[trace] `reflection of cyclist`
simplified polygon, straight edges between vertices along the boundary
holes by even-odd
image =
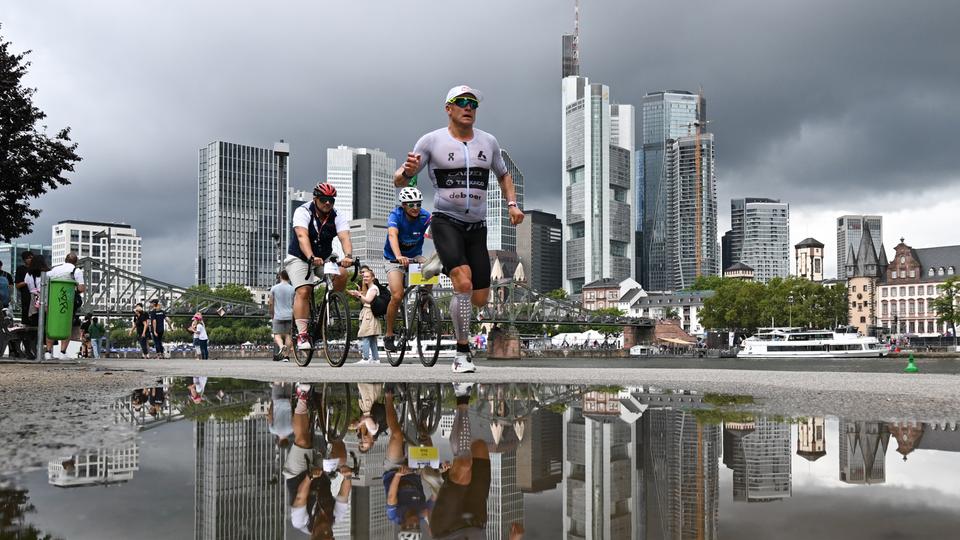
[[[516,203],[512,177],[506,167],[496,138],[474,127],[476,111],[481,99],[479,92],[467,86],[456,86],[448,92],[445,106],[449,121],[448,126],[431,132],[421,137],[403,165],[394,173],[395,186],[403,186],[426,166],[435,189],[433,222],[431,228],[435,245],[445,271],[452,280],[454,289],[450,310],[457,342],[457,353],[452,367],[455,372],[472,372],[476,369],[471,360],[468,340],[472,312],[471,303],[479,308],[487,303],[490,283],[490,265],[486,239],[486,196],[490,172],[496,175],[508,207],[511,223],[516,226],[525,216]]]
[[[431,531],[434,539],[483,538],[487,519],[487,499],[490,491],[491,469],[488,447],[483,440],[472,438],[469,414],[469,403],[473,385],[455,385],[456,401],[456,410],[450,436],[450,443],[454,458],[450,468],[445,474],[431,517]]]
[[[292,219],[293,234],[288,245],[288,254],[284,262],[291,284],[296,290],[294,301],[293,313],[298,333],[297,349],[309,349],[313,346],[307,334],[308,319],[310,315],[310,304],[313,300],[313,287],[319,280],[315,274],[308,276],[309,264],[320,265],[332,254],[334,238],[339,238],[344,252],[344,257],[341,263],[340,275],[334,278],[334,289],[339,291],[345,288],[348,274],[343,267],[349,267],[352,263],[352,245],[349,232],[349,223],[346,218],[337,214],[333,207],[337,193],[335,187],[327,183],[318,183],[313,192],[313,200],[298,207],[294,212]]]
[[[424,263],[424,259],[422,255],[424,239],[431,222],[431,214],[422,207],[422,194],[416,187],[404,187],[400,192],[398,197],[400,205],[392,211],[387,220],[388,234],[383,253],[386,260],[387,276],[391,297],[386,316],[386,329],[384,345],[388,351],[396,352],[394,341],[394,325],[404,292],[404,277],[410,262]]]

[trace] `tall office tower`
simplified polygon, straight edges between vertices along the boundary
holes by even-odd
[[[358,457],[359,472],[352,480],[352,491],[350,499],[351,513],[350,519],[343,520],[349,525],[346,538],[361,538],[373,540],[395,540],[399,528],[386,516],[386,493],[384,489],[382,478],[385,471],[386,444],[376,444],[365,453],[359,451],[359,439],[349,437],[344,440],[348,454]]]
[[[305,203],[313,201],[312,190],[297,190],[293,188],[288,188],[287,195],[286,215],[292,220],[293,213],[297,208]],[[281,252],[282,257],[285,257],[287,250],[290,237],[292,233],[292,226],[289,225],[283,229],[282,235]]]
[[[283,538],[285,523],[284,502],[285,488],[281,472],[281,462],[274,436],[270,432],[265,409],[239,421],[226,421],[211,417],[194,423],[196,459],[195,466],[196,481],[195,502],[195,539]]]
[[[839,429],[839,480],[849,484],[879,484],[885,482],[885,456],[890,436],[888,425],[882,422],[849,421],[841,418]]]
[[[635,222],[636,231],[634,241],[634,267],[635,279],[641,283],[645,281],[644,277],[646,269],[643,260],[643,234],[644,185],[643,173],[644,165],[642,149],[635,149],[634,153],[636,162],[635,165],[635,208],[637,216]]]
[[[844,279],[848,277],[846,257],[851,248],[855,253],[859,248],[864,227],[869,228],[874,244],[874,248],[877,253],[881,252],[883,242],[882,235],[882,216],[876,215],[845,215],[837,218],[837,279]]]
[[[721,270],[724,271],[734,263],[732,253],[732,246],[731,248],[733,232],[732,230],[728,230],[721,238]]]
[[[691,412],[651,406],[641,417],[643,457],[642,461],[644,518],[646,538],[699,539],[718,539],[719,475],[718,461],[721,453],[721,435],[718,426],[699,422]]]
[[[244,145],[221,141],[215,141],[199,149],[198,200],[198,232],[196,274],[197,283],[215,288],[231,283],[262,289],[268,288],[274,284],[277,270],[276,247],[271,235],[280,234],[282,238],[291,225],[286,211],[289,182],[289,145],[283,142],[275,143],[272,149]]]
[[[731,264],[739,262],[747,265],[754,269],[754,277],[756,281],[766,282],[775,277],[785,278],[790,275],[789,232],[789,204],[781,203],[778,199],[760,198],[731,199],[731,229],[730,246]]]
[[[584,284],[605,278],[620,280],[633,276],[635,217],[632,207],[634,200],[634,111],[633,106],[610,104],[608,86],[600,84],[590,84],[587,78],[571,76],[562,80],[562,100],[563,226],[563,287],[571,294],[578,295]]]
[[[562,269],[559,263],[562,259],[562,224],[556,215],[539,210],[525,210],[525,219],[517,227],[517,252],[526,272],[528,285],[534,290],[540,292],[548,292],[562,287]]]
[[[397,205],[393,180],[393,174],[397,168],[396,160],[378,149],[356,148],[341,145],[335,149],[331,148],[327,149],[327,181],[336,187],[339,201],[335,208],[338,214],[346,216],[348,220],[357,219],[373,219],[385,222],[388,215]]]
[[[678,262],[668,258],[668,246],[676,243],[677,239],[668,236],[668,225],[671,216],[675,215],[670,195],[672,188],[666,177],[670,168],[666,164],[671,143],[683,136],[695,134],[696,125],[704,126],[706,122],[706,103],[702,97],[686,91],[670,90],[646,94],[642,103],[642,157],[643,168],[641,176],[644,192],[643,223],[642,227],[644,242],[642,254],[645,271],[642,284],[646,290],[669,290]],[[685,218],[693,218],[692,213]]]
[[[660,283],[666,291],[690,288],[698,276],[719,275],[720,257],[717,240],[717,213],[713,134],[705,133],[699,136],[699,177],[697,161],[697,136],[686,136],[670,140],[664,158],[664,181],[668,187],[667,192],[669,210],[665,213],[667,242],[664,250],[666,265],[660,275],[666,278]],[[651,273],[651,279],[658,280],[656,273]]]
[[[489,455],[490,459],[491,477],[490,489],[487,500],[487,508],[488,520],[486,526],[486,538],[493,540],[507,540],[510,536],[511,524],[516,521],[523,522],[524,515],[523,508],[523,496],[517,483],[517,471],[516,436],[512,435],[514,441],[505,445],[501,442],[498,446],[508,446],[505,450],[492,449]]]
[[[524,438],[517,451],[517,485],[523,493],[536,493],[553,489],[563,478],[563,417],[557,413],[541,409],[534,412],[526,421]]]
[[[74,252],[81,258],[89,257],[105,264],[109,264],[131,273],[138,274],[142,273],[142,239],[134,228],[129,225],[123,224],[74,220],[64,220],[52,226],[52,259],[47,261],[51,266],[62,263],[67,253]],[[125,286],[128,282],[110,284],[112,304],[128,307],[135,301],[134,296]],[[95,294],[105,290],[109,286],[99,270],[94,270],[92,276],[85,276],[90,292]]]
[[[640,532],[636,527],[633,514],[639,495],[639,486],[634,425],[621,420],[618,409],[620,404],[616,395],[611,395],[609,400],[585,400],[583,404],[573,404],[564,412],[563,437],[564,482],[562,492],[564,538],[603,539],[609,538],[628,539],[641,539]],[[588,407],[594,411],[588,413]]]
[[[354,256],[359,258],[363,265],[369,266],[381,283],[386,283],[386,261],[383,256],[383,251],[388,233],[386,219],[379,220],[375,219],[354,219],[349,222],[352,248]],[[339,246],[339,242],[335,241],[335,245]],[[341,247],[337,252],[343,252]]]
[[[513,251],[517,250],[517,227],[510,223],[508,203],[504,200],[498,180],[491,170],[488,184],[486,221],[487,225],[487,244],[489,250],[500,250]],[[523,208],[524,179],[522,173],[505,149],[501,149],[501,153],[507,168],[513,178],[515,190],[516,201],[519,207]]]
[[[751,425],[751,429],[747,430],[735,429],[740,426],[725,426],[723,434],[723,461],[733,470],[733,499],[737,501],[756,502],[764,502],[788,498],[792,495],[791,482],[790,424],[758,417]]]

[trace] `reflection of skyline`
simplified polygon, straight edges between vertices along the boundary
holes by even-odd
[[[524,437],[517,451],[517,483],[520,490],[525,493],[536,493],[552,489],[561,482],[563,475],[563,416],[547,410],[537,410],[525,422]]]
[[[257,411],[238,421],[227,421],[212,416],[195,422],[194,428],[196,457],[195,466],[195,539],[223,539],[250,538],[279,539],[284,537],[285,522],[284,507],[284,485],[280,480],[280,459],[274,436],[270,433],[265,411]]]
[[[790,424],[783,422],[777,422],[761,417],[748,422],[725,423],[723,434],[723,461],[733,472],[733,497],[734,501],[757,502],[767,502],[791,497],[791,479]]]
[[[367,453],[360,453],[359,448],[359,439],[349,435],[344,441],[348,452],[353,452],[358,458],[359,474],[354,477],[350,503],[351,517],[349,521],[346,538],[367,538],[373,540],[393,540],[396,536],[397,527],[386,517],[386,495],[382,481],[382,477],[385,471],[384,462],[386,455],[388,435],[384,434],[380,438]]]
[[[885,456],[890,436],[887,424],[880,422],[850,421],[841,418],[839,430],[839,477],[841,481],[850,484],[879,484],[885,482]]]
[[[48,462],[48,482],[52,485],[60,487],[78,487],[122,483],[132,480],[135,471],[139,470],[139,447],[136,440],[132,440],[112,448],[101,447],[94,450],[87,450],[59,460]]]
[[[642,419],[643,440],[644,518],[646,539],[668,538],[673,539],[712,539],[718,537],[718,527],[720,432],[719,426],[699,422],[693,413],[669,408],[656,408],[652,405],[644,413]],[[683,401],[703,402],[699,395],[683,395]]]
[[[809,417],[798,423],[797,455],[803,457],[810,462],[814,462],[827,454],[826,446],[825,425],[825,417]]]

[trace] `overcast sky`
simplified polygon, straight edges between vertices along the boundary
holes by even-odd
[[[80,2],[3,2],[0,6],[1,33],[18,50],[33,49],[28,84],[37,88],[36,104],[48,113],[50,130],[69,124],[84,160],[72,176],[73,185],[44,196],[36,204],[44,211],[28,240],[49,243],[51,224],[66,218],[121,221],[134,225],[144,239],[143,271],[147,275],[188,285],[194,280],[197,148],[215,139],[267,146],[282,138],[291,144],[292,185],[310,187],[325,174],[325,149],[340,144],[377,147],[400,159],[422,133],[445,124],[442,101],[448,88],[463,81],[485,92],[477,126],[495,134],[525,174],[527,207],[560,212],[560,35],[572,30],[572,0],[491,0],[466,5],[442,1],[206,2],[175,0],[159,3],[87,0]],[[950,1],[843,0],[689,2],[684,4],[631,0],[584,0],[581,10],[581,73],[610,87],[613,100],[638,105],[644,93],[666,89],[704,89],[711,129],[716,135],[720,235],[729,228],[729,199],[746,196],[778,197],[791,204],[791,241],[813,236],[826,244],[828,276],[836,271],[835,218],[844,213],[882,213],[888,254],[901,235],[914,247],[955,244],[960,218],[958,139],[951,128],[960,124],[960,32],[960,2]]]

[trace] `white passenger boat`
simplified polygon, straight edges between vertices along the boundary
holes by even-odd
[[[854,332],[822,330],[805,330],[797,328],[761,328],[757,333],[742,342],[738,357],[745,358],[838,358],[855,357],[859,358],[882,357],[888,354],[888,349],[874,337],[866,337]]]

